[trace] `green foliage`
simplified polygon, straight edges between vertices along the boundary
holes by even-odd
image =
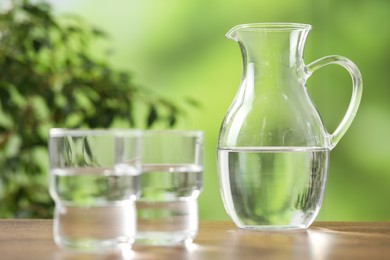
[[[125,122],[128,127],[134,127],[139,123],[140,111],[147,111],[142,114],[144,126],[150,127],[159,122],[168,126],[173,126],[182,110],[170,101],[156,96],[133,83],[132,75],[128,72],[115,70],[102,58],[97,57],[91,53],[91,44],[97,40],[106,38],[105,33],[88,25],[75,15],[61,18],[54,16],[50,5],[43,3],[32,3],[16,0],[11,2],[10,8],[0,14],[0,193],[0,217],[51,217],[53,204],[47,192],[47,131],[52,127],[81,128],[108,128],[118,122]]]

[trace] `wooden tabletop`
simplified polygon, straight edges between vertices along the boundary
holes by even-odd
[[[186,248],[176,247],[134,247],[131,251],[99,253],[76,253],[57,248],[52,239],[52,220],[0,220],[0,259],[8,260],[17,259],[141,259],[232,259],[327,259],[390,259],[390,222],[382,223],[319,222],[315,223],[307,230],[268,232],[239,230],[230,221],[201,221],[199,233],[197,238],[192,245]]]

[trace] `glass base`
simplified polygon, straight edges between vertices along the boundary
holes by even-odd
[[[134,245],[143,245],[164,246],[185,246],[191,244],[196,235],[195,233],[175,232],[141,232],[137,233]]]
[[[58,246],[67,249],[81,251],[105,251],[118,248],[122,244],[130,244],[134,241],[136,220],[135,211],[135,206],[133,202],[129,200],[124,202],[100,205],[98,206],[80,206],[56,204],[55,215],[53,225],[53,234],[54,240]]]
[[[167,246],[177,246],[190,244],[196,236],[198,229],[198,206],[196,200],[180,201],[159,201],[153,202],[140,200],[142,201],[137,201],[137,230],[135,238],[135,244],[142,245]]]
[[[317,211],[311,212],[304,214],[301,212],[296,212],[288,221],[278,222],[277,221],[271,222],[261,222],[257,223],[240,221],[237,217],[233,218],[233,222],[235,223],[238,228],[243,229],[249,230],[266,231],[279,231],[298,230],[302,230],[306,229],[311,225],[315,218],[317,214],[318,210]]]
[[[247,230],[264,231],[278,231],[297,230],[302,230],[307,228],[307,226],[303,225],[296,226],[282,225],[269,225],[251,226],[241,226],[237,225],[238,227],[238,228]]]
[[[80,239],[73,239],[61,238],[57,237],[54,242],[60,247],[66,249],[78,251],[89,252],[113,251],[114,251],[122,248],[124,244],[131,246],[134,240],[129,238],[122,238],[107,240]]]

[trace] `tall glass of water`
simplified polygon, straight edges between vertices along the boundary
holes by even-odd
[[[118,247],[122,243],[134,243],[136,227],[136,213],[134,201],[139,191],[139,177],[141,165],[140,157],[141,139],[141,132],[134,130],[81,130],[51,129],[49,133],[49,158],[50,162],[49,187],[50,193],[55,202],[55,207],[53,231],[56,244],[62,247],[71,249],[90,250],[112,249]]]
[[[189,131],[168,130],[164,131],[144,131],[143,136],[142,174],[140,176],[140,180],[141,194],[136,203],[137,211],[137,227],[136,244],[145,245],[158,245],[162,246],[177,245],[183,245],[192,242],[196,235],[198,230],[198,208],[197,199],[202,188],[203,156],[203,132],[199,131]]]

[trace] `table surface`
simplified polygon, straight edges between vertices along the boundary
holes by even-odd
[[[282,231],[250,231],[237,229],[230,221],[201,221],[198,235],[193,244],[187,247],[134,247],[131,251],[99,253],[77,253],[58,248],[54,243],[52,237],[52,220],[32,220],[2,219],[0,223],[0,259],[113,259],[230,259],[354,259],[390,259],[390,222],[379,223],[366,222],[316,222],[308,230]]]

